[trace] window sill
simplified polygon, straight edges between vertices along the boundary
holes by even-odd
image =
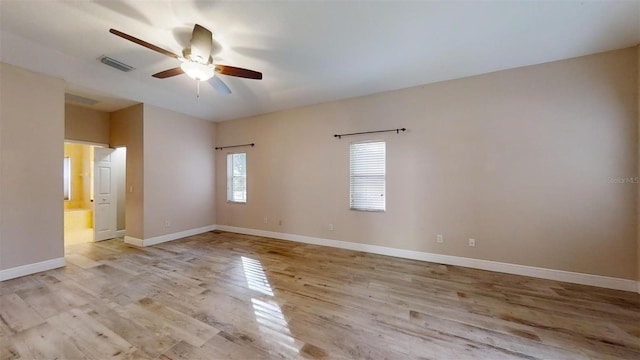
[[[382,213],[386,212],[386,208],[385,210],[365,209],[351,208],[349,209],[353,211],[370,212]]]

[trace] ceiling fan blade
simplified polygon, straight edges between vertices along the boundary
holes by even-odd
[[[177,55],[171,52],[154,45],[142,40],[114,29],[109,29],[110,33],[116,35],[133,42],[162,54],[177,59],[178,57]]]
[[[224,65],[215,65],[215,71],[220,74],[231,76],[246,78],[259,80],[262,79],[262,73],[255,71],[236,67]]]
[[[220,93],[226,95],[227,95],[231,94],[231,90],[229,88],[218,76],[214,76],[209,82],[212,86],[214,88]]]
[[[185,73],[184,72],[181,67],[176,67],[178,68],[174,68],[163,71],[152,75],[153,77],[162,79],[175,76],[178,75]]]
[[[197,24],[194,27],[191,40],[191,59],[204,64],[208,63],[211,56],[211,52],[213,44],[212,35],[211,31]]]

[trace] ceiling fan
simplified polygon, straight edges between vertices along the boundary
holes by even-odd
[[[153,74],[153,77],[162,79],[171,77],[185,73],[191,78],[197,81],[198,95],[199,98],[199,82],[211,80],[211,84],[222,93],[229,94],[232,92],[225,83],[215,75],[216,73],[224,75],[258,80],[262,79],[262,73],[255,71],[226,65],[214,64],[211,54],[213,43],[213,37],[211,31],[200,25],[196,24],[193,29],[190,47],[185,48],[182,52],[182,56],[177,55],[169,51],[135,37],[114,29],[108,30],[113,34],[162,54],[179,60],[181,63],[180,67],[170,69]]]

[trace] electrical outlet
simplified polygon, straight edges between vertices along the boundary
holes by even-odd
[[[443,237],[443,235],[442,234],[438,234],[436,238],[437,243],[442,243],[444,242]]]
[[[476,240],[472,238],[470,238],[469,241],[469,246],[471,247],[475,247],[476,245]]]
[[[333,224],[329,224],[328,226],[328,230],[331,231],[335,230],[334,229],[334,225]]]
[[[171,224],[169,220],[166,220],[165,223],[165,227],[168,228],[172,225]]]
[[[266,215],[263,220],[264,224],[267,224],[268,222],[268,218]]]
[[[282,222],[283,224],[282,220],[279,220],[278,225],[281,226],[282,226]]]

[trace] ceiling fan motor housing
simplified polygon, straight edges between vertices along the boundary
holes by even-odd
[[[183,54],[183,58],[187,60],[204,64],[212,64],[213,62],[213,57],[211,56],[206,60],[208,61],[203,61],[200,57],[196,57],[192,56],[191,47],[186,47],[188,48],[183,49],[182,54]]]

